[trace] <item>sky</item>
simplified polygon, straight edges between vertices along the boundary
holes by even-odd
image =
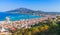
[[[60,12],[60,0],[0,0],[0,11],[2,12],[10,10],[13,10],[19,8],[23,8],[21,7],[30,9],[35,10],[39,10],[47,12]]]

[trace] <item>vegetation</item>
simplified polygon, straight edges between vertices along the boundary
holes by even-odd
[[[18,31],[13,34],[16,35],[59,35],[60,33],[60,20],[59,22],[60,18],[57,17],[57,19],[55,18],[46,20],[38,23],[39,24],[31,25],[31,28],[26,29],[24,28],[18,30]]]

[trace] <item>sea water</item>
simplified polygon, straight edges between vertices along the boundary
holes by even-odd
[[[0,21],[2,21],[6,20],[6,17],[9,17],[11,21],[13,21],[25,19],[30,19],[37,18],[41,18],[42,16],[31,15],[29,14],[30,15],[26,14],[16,14],[15,12],[15,14],[4,12],[0,12]]]

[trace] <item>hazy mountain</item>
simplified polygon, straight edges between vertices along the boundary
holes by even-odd
[[[14,12],[21,13],[27,13],[34,14],[32,13],[39,14],[60,14],[60,12],[45,12],[40,10],[36,11],[30,9],[24,8],[19,8],[17,9],[8,11],[6,12],[11,12],[16,13]]]
[[[25,8],[18,8],[18,9],[7,11],[8,12],[33,12],[35,11]]]

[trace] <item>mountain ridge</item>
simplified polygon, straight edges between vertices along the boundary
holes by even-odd
[[[40,14],[56,14],[54,15],[59,14],[60,14],[60,12],[47,12],[39,10],[37,10],[37,11],[25,8],[18,8],[13,10],[7,11],[5,12],[11,12],[16,13],[14,12],[21,13],[28,13],[33,14],[31,13]]]

